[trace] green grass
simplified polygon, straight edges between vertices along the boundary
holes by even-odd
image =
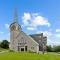
[[[5,53],[1,53],[0,56],[0,60],[60,60],[60,55],[55,54],[57,53],[53,53],[41,54],[32,53],[20,52],[7,52]]]
[[[0,52],[8,50],[9,49],[6,49],[0,48]]]

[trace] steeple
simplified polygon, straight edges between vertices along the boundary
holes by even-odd
[[[17,8],[15,8],[14,15],[14,22],[18,23],[18,17]]]

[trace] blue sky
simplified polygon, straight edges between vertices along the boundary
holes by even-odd
[[[9,35],[10,37],[9,29],[9,25],[13,22],[14,18],[14,11],[15,7],[17,7],[18,13],[18,19],[19,23],[22,27],[22,29],[25,33],[30,34],[34,34],[43,32],[45,36],[46,35],[48,37],[47,42],[48,45],[60,45],[60,0],[0,0],[0,41],[2,41],[4,39],[10,40]]]

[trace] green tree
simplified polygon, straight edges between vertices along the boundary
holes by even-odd
[[[53,48],[54,52],[60,52],[60,46],[54,46]]]
[[[47,50],[48,52],[52,52],[52,48],[49,44],[49,46],[47,46]]]
[[[7,40],[3,40],[0,45],[2,49],[3,48],[8,49],[9,47],[9,42]]]

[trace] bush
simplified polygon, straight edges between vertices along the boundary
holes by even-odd
[[[53,49],[54,52],[60,52],[60,46],[54,46]]]
[[[50,47],[52,46],[47,46],[47,52],[60,52],[60,46],[56,46]]]
[[[47,47],[47,52],[52,52],[53,50],[51,46],[52,45],[48,46]]]
[[[6,49],[10,48],[9,47],[9,42],[7,40],[3,40],[0,44],[0,47]]]

